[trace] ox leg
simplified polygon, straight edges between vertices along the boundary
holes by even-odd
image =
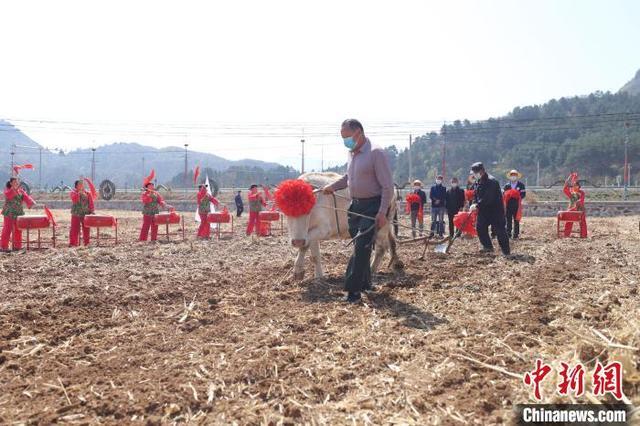
[[[395,270],[399,270],[404,268],[404,264],[402,262],[399,258],[397,251],[397,243],[394,236],[390,235],[389,245],[391,257],[390,266]]]
[[[308,246],[298,248],[298,254],[295,261],[294,266],[294,279],[298,280],[302,280],[304,277],[304,258],[306,253],[308,249]]]
[[[388,234],[389,226],[385,224],[385,227],[379,230],[377,234],[375,248],[375,252],[374,257],[371,263],[371,273],[375,274],[383,258],[385,253],[388,248]]]
[[[311,255],[311,259],[314,265],[315,269],[315,278],[320,280],[323,276],[323,271],[322,267],[318,240],[310,242]]]

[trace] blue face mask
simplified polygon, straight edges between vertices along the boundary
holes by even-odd
[[[343,142],[345,147],[350,150],[353,151],[356,147],[357,144],[353,137],[346,137],[348,138],[343,138]]]

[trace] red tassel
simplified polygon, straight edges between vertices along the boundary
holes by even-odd
[[[16,175],[18,175],[21,169],[32,169],[34,168],[32,164],[25,164],[23,165],[15,165],[14,164],[13,169]]]
[[[143,181],[143,187],[146,187],[147,184],[151,183],[151,182],[155,177],[155,172],[153,168],[150,173]]]
[[[44,209],[45,213],[48,218],[53,227],[57,226],[57,223],[56,223],[52,213],[46,205],[45,204]]]
[[[84,180],[87,184],[89,186],[91,195],[94,200],[97,199],[97,191],[93,183],[90,178],[84,178]]]
[[[313,192],[313,187],[305,181],[298,179],[292,179],[281,182],[278,186],[275,192],[275,203],[278,207],[286,216],[297,217],[309,214],[316,202],[316,198]]]
[[[200,174],[200,168],[198,165],[195,169],[194,173],[194,177],[193,180],[194,184],[197,184],[197,180]]]

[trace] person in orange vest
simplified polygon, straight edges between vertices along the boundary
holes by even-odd
[[[211,226],[208,220],[208,215],[211,210],[211,202],[217,207],[220,205],[217,199],[208,193],[206,185],[200,185],[198,195],[197,193],[198,211],[200,218],[200,225],[196,236],[200,239],[209,239]]]
[[[83,181],[77,179],[74,184],[74,189],[70,192],[70,196],[72,204],[71,211],[71,222],[69,234],[69,246],[74,247],[79,245],[79,238],[80,232],[82,229],[83,242],[86,247],[90,242],[90,229],[84,226],[84,219],[85,215],[94,213],[94,202],[93,195],[85,190]]]
[[[9,252],[9,240],[12,239],[12,246],[13,250],[20,250],[22,247],[22,231],[17,228],[17,218],[24,215],[24,211],[23,204],[26,204],[28,208],[32,208],[37,203],[21,188],[19,179],[16,177],[11,177],[7,183],[4,192],[5,202],[2,209],[3,221],[3,227],[0,239],[0,247],[2,252]]]
[[[259,231],[259,213],[262,209],[262,207],[266,207],[267,205],[264,199],[258,190],[258,185],[252,184],[249,189],[248,199],[249,203],[249,218],[246,233],[247,236],[251,235],[255,229],[257,234]]]
[[[173,207],[165,203],[163,198],[154,188],[154,184],[148,181],[145,185],[145,190],[141,196],[141,200],[143,204],[143,221],[139,238],[140,241],[146,241],[150,230],[151,234],[150,238],[152,242],[157,240],[158,226],[155,222],[155,215],[159,213],[159,207],[163,207],[170,211]]]
[[[587,236],[586,209],[585,211],[585,192],[582,190],[579,182],[577,173],[572,173],[566,180],[563,188],[563,192],[570,202],[568,210],[571,211],[580,211],[583,213],[581,221],[581,238],[586,238]],[[565,237],[569,237],[571,235],[573,224],[572,222],[566,222],[564,232]]]

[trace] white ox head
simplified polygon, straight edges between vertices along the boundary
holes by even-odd
[[[315,206],[310,213],[305,215],[295,217],[287,216],[287,224],[292,246],[298,248],[306,247],[309,243],[310,224],[318,222],[316,220],[312,220],[312,216],[314,216],[314,211],[318,210],[317,206]]]
[[[291,242],[294,247],[299,248],[308,246],[311,241],[320,240],[331,238],[331,229],[335,227],[335,212],[328,207],[333,207],[333,202],[329,203],[331,196],[325,195],[317,189],[335,180],[335,176],[339,176],[332,173],[305,174],[295,181],[284,181],[279,187],[276,193],[276,200],[280,200],[278,204],[282,212],[287,218],[287,224]]]

